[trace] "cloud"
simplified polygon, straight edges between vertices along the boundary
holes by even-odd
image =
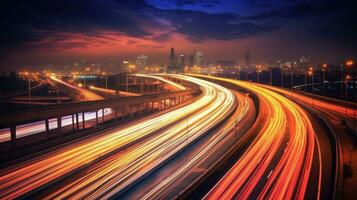
[[[178,7],[187,6],[201,5],[206,7],[208,7],[206,6],[211,7],[215,5],[219,5],[221,2],[217,0],[176,0],[176,4]]]
[[[176,32],[186,35],[187,38],[197,42],[197,41],[209,39],[224,40],[239,39],[237,38],[249,37],[253,35],[272,30],[276,28],[276,26],[264,26],[256,24],[242,20],[241,16],[229,13],[209,13],[197,11],[193,11],[178,9],[173,9],[169,10],[163,10],[157,14],[158,16],[166,19],[171,22],[173,27]]]
[[[144,37],[150,35],[141,25],[143,16],[138,15],[143,9],[151,7],[141,7],[140,4],[146,5],[144,1],[140,1],[82,0],[41,1],[19,0],[9,1],[5,0],[0,7],[0,24],[2,28],[0,38],[1,42],[7,46],[18,45],[43,39],[45,37],[52,37],[48,35],[39,34],[36,30],[46,30],[47,33],[56,32],[83,33],[89,35],[96,35],[99,30],[109,30],[124,33],[129,36],[138,37]]]
[[[100,41],[105,41],[105,45],[112,40],[118,40],[118,37],[131,38],[131,40],[125,42],[126,45],[135,44],[139,41],[145,41],[159,43],[164,43],[170,40],[173,34],[178,33],[192,42],[199,43],[205,40],[231,40],[250,37],[277,29],[282,26],[281,19],[292,19],[309,16],[316,16],[328,13],[334,8],[332,4],[311,4],[293,3],[279,8],[275,4],[257,0],[253,1],[253,5],[266,7],[269,11],[250,16],[242,16],[236,13],[214,13],[184,9],[186,6],[211,7],[222,3],[216,0],[179,0],[175,1],[179,9],[167,9],[155,7],[143,0],[75,0],[47,1],[25,0],[3,0],[0,6],[0,24],[1,28],[0,35],[0,53],[24,48],[69,49],[84,47],[91,47],[92,40],[83,38],[95,38],[95,45],[101,45]],[[75,41],[70,38],[80,35],[83,40]],[[103,34],[107,32],[114,33],[109,35]],[[137,41],[132,38],[141,39]],[[115,38],[110,38],[115,34]]]
[[[273,8],[266,12],[251,16],[244,17],[246,18],[244,19],[251,20],[258,20],[277,19],[286,19],[297,18],[313,16],[319,16],[327,13],[335,9],[332,5],[329,4],[325,5],[321,5],[301,4],[296,4],[292,5],[286,6],[282,8]]]

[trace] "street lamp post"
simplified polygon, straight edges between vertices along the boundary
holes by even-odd
[[[307,73],[305,73],[305,80],[304,91],[307,92]]]
[[[30,105],[31,103],[31,71],[28,75],[28,86],[29,100]]]
[[[312,86],[313,84],[313,70],[312,72],[311,67],[309,71],[308,70],[308,75],[310,75],[312,77],[311,82]],[[311,106],[313,106],[313,98],[311,94],[310,93],[311,97]]]
[[[343,64],[341,64],[340,67],[340,74],[341,72],[340,77],[341,75],[340,84],[340,97],[342,100],[343,92]]]
[[[323,92],[323,97],[325,94],[325,76],[327,65],[328,64],[323,64],[323,86],[322,90]]]
[[[238,75],[240,81],[241,79],[241,66],[238,66],[239,70],[239,77]]]
[[[257,83],[261,82],[260,81],[259,79],[260,77],[259,78],[260,74],[260,66],[258,65],[256,65],[256,69],[257,79]]]
[[[248,66],[246,66],[245,76],[245,80],[248,81]]]
[[[348,80],[351,78],[350,75],[346,75],[345,82],[345,98],[347,101],[348,97],[348,95],[347,97],[348,93]],[[345,116],[347,116],[347,104],[345,107]]]
[[[108,97],[108,86],[107,73],[105,72],[101,73],[105,76],[105,81],[106,91],[105,95],[106,93],[106,100]]]
[[[273,68],[271,66],[270,71],[270,81],[271,87],[273,85],[272,74],[272,72]]]
[[[311,67],[309,68],[309,72],[308,72],[310,76],[311,74],[311,93],[313,93],[314,87],[314,80],[313,67]]]
[[[346,75],[345,84],[345,98],[348,99],[348,95],[347,97],[348,91],[348,80],[352,78],[351,77],[350,75]]]
[[[293,64],[291,67],[292,76],[291,74],[291,88],[293,91],[294,83],[294,73]]]
[[[340,65],[341,69],[341,91],[340,89],[341,98],[342,100],[343,90],[343,84],[344,80],[342,79],[344,79],[343,68],[343,64]],[[347,62],[346,60],[346,70],[347,72],[347,67],[350,67],[354,65],[354,62],[352,60],[348,60]],[[347,98],[347,97],[348,96],[344,97]]]

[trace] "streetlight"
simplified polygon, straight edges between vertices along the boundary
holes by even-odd
[[[341,73],[341,88],[340,92],[341,98],[342,100],[343,90],[343,85],[344,79],[343,75],[344,77],[343,70],[343,64],[340,65]],[[347,67],[350,67],[354,65],[354,64],[353,60],[347,60],[345,64],[346,66],[346,70],[347,72]]]
[[[347,99],[348,98],[347,94],[348,90],[348,80],[352,78],[351,77],[350,75],[346,75],[345,84],[345,98]]]
[[[348,67],[351,67],[354,63],[352,60],[348,60],[346,63],[347,68]]]
[[[241,66],[238,66],[239,70],[239,75],[238,76],[239,78],[237,79],[241,80]]]
[[[260,77],[260,65],[256,65],[257,81],[259,83],[260,82],[259,77],[260,79],[259,75]]]
[[[312,77],[312,86],[313,86],[313,72],[310,67],[310,70],[308,71],[308,75],[310,75]],[[311,104],[313,106],[313,97],[311,96]],[[313,87],[312,87],[312,90],[313,90]],[[312,91],[312,92],[314,92]],[[311,95],[311,94],[310,95]]]
[[[304,91],[307,92],[307,73],[309,72],[305,73],[305,80]]]
[[[314,87],[314,80],[313,67],[311,67],[309,68],[309,72],[308,72],[310,76],[311,74],[311,93],[313,93]]]
[[[348,80],[352,78],[351,77],[350,75],[346,75],[345,80],[345,97],[346,101],[348,98],[347,94],[348,90]],[[345,107],[345,116],[347,116],[347,104]]]
[[[272,72],[273,68],[271,66],[270,68],[270,81],[271,87],[273,85],[272,74]]]
[[[323,69],[323,91],[322,89],[323,93],[323,97],[325,93],[325,76],[327,65],[328,64],[324,64],[322,65]]]
[[[248,66],[246,66],[245,69],[245,79],[247,82],[248,78]]]
[[[107,74],[108,73],[104,72],[101,74],[105,76],[106,93],[106,100],[108,97],[108,87]]]
[[[31,72],[26,72],[24,73],[26,77],[27,75],[28,77],[28,90],[29,98],[28,96],[30,105],[31,103]]]
[[[291,73],[292,71],[291,75],[292,73],[291,78],[291,88],[293,91],[294,83],[294,72],[293,63],[291,66]]]

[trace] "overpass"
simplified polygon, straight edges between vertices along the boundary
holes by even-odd
[[[45,128],[47,135],[50,131],[49,124],[49,119],[57,118],[57,132],[61,134],[62,120],[63,116],[71,116],[72,120],[72,127],[73,131],[85,129],[85,117],[84,113],[89,112],[96,112],[96,123],[98,124],[98,113],[99,109],[103,112],[102,116],[104,116],[104,108],[112,108],[116,121],[118,118],[118,113],[124,114],[125,108],[129,108],[129,114],[133,113],[136,110],[147,110],[154,107],[155,103],[158,109],[164,109],[168,106],[186,101],[187,97],[199,94],[201,90],[195,89],[189,89],[187,90],[160,93],[158,94],[151,94],[139,96],[127,97],[122,97],[93,101],[69,103],[51,105],[35,108],[24,109],[8,111],[0,114],[5,117],[0,118],[0,129],[8,128],[10,129],[11,147],[16,148],[16,140],[17,136],[16,131],[17,126],[40,121],[45,121]],[[81,128],[79,121],[79,113],[81,113],[82,119]]]

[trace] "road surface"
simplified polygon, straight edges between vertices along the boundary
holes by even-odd
[[[202,91],[200,98],[191,104],[154,118],[146,118],[137,123],[119,130],[115,129],[94,137],[79,142],[15,165],[0,170],[0,197],[5,199],[23,196],[34,190],[48,187],[64,176],[70,174],[88,166],[95,166],[90,173],[85,173],[85,176],[61,187],[46,195],[60,198],[71,197],[108,197],[115,194],[152,169],[183,148],[191,142],[202,135],[208,129],[213,126],[228,113],[232,110],[235,100],[233,93],[222,87],[211,83],[207,83],[193,78],[188,80],[201,85]],[[186,121],[174,123],[190,115],[190,126],[194,128],[189,136],[185,132],[187,126]],[[150,136],[164,127],[168,128],[165,132],[154,138]],[[127,148],[139,142],[140,148]]]
[[[253,83],[219,78],[212,78],[215,79],[225,81],[232,83],[249,90],[256,94],[268,114],[264,127],[259,135],[247,151],[242,156],[229,172],[224,176],[206,196],[205,199],[260,198],[267,199],[265,198],[279,199],[304,198],[307,190],[313,160],[315,155],[320,156],[319,149],[314,146],[318,145],[313,127],[305,111],[295,103],[277,93]],[[319,177],[316,184],[316,198],[319,199],[319,190],[321,183],[321,165],[320,163],[317,175]]]

